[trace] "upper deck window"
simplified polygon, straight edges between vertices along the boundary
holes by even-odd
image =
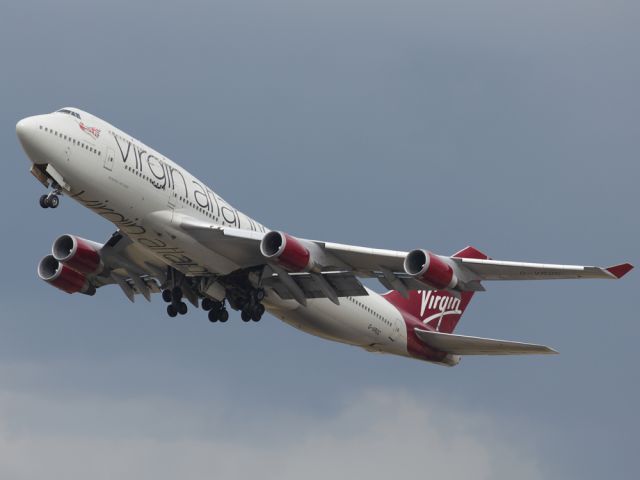
[[[60,113],[64,113],[69,114],[79,119],[81,119],[80,115],[76,112],[66,109],[61,109],[56,112]]]

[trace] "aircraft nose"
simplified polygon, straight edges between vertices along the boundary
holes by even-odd
[[[42,127],[39,126],[41,122],[37,115],[20,120],[16,125],[16,134],[23,149],[29,158],[34,163],[47,163],[45,159],[46,155],[46,146],[43,142],[43,138],[41,132],[37,131]]]
[[[19,139],[23,145],[27,144],[29,141],[30,134],[32,134],[34,130],[34,124],[33,117],[28,117],[19,121],[16,125],[16,133]]]

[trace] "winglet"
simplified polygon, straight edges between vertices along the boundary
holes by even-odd
[[[457,258],[465,258],[480,259],[485,260],[490,259],[490,257],[476,249],[476,248],[472,246],[468,246],[463,249],[459,251],[452,255],[452,257]]]
[[[629,263],[625,263],[606,268],[606,271],[613,275],[617,279],[621,278],[635,267]]]

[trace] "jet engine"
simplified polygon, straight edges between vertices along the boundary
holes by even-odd
[[[260,245],[260,250],[263,256],[268,259],[277,262],[287,269],[294,272],[303,272],[311,270],[315,263],[309,250],[301,240],[280,231],[271,231],[264,236]]]
[[[91,295],[95,294],[95,289],[87,280],[83,274],[64,264],[59,261],[52,255],[46,255],[40,262],[38,266],[38,274],[41,279],[49,283],[59,289],[68,293],[74,293],[79,292]]]
[[[439,256],[425,250],[417,249],[408,253],[404,261],[404,266],[405,272],[423,282],[433,286],[439,289],[448,288],[455,288],[458,284],[458,279],[452,267]]]
[[[61,236],[55,240],[52,249],[53,256],[57,261],[74,270],[85,275],[91,275],[99,273],[103,267],[99,251],[101,245],[76,236],[66,234]]]

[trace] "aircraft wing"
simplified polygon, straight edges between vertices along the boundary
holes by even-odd
[[[632,264],[626,263],[606,268],[594,266],[585,266],[504,261],[489,259],[463,258],[455,254],[448,258],[467,273],[467,278],[477,281],[498,280],[576,279],[585,278],[616,279],[621,278],[633,268]],[[368,273],[368,276],[378,276],[386,270],[401,278],[406,278],[403,263],[408,252],[377,249],[347,245],[325,242],[315,242],[323,247],[325,251],[340,259],[357,271]]]
[[[117,284],[129,300],[133,302],[136,294],[140,294],[149,302],[151,293],[160,293],[160,285],[166,281],[166,265],[161,264],[157,259],[147,253],[130,239],[119,232],[115,232],[111,237],[100,249],[100,255],[104,263],[104,270],[92,277],[92,284],[97,288],[112,284]],[[194,293],[193,300],[197,299]]]
[[[452,258],[458,265],[474,274],[480,280],[529,280],[552,279],[572,279],[589,278],[612,279],[620,278],[634,267],[627,263],[606,268],[591,266],[583,266],[502,261],[490,259]]]
[[[459,355],[514,355],[537,354],[557,354],[558,352],[546,346],[534,344],[459,335],[444,333],[416,328],[414,330],[419,339],[430,347],[443,352]]]
[[[485,289],[479,282],[489,280],[518,280],[594,278],[615,279],[621,277],[633,268],[629,263],[607,268],[591,266],[581,266],[516,262],[492,260],[471,247],[467,248],[450,257],[436,256],[453,269],[459,281],[454,289],[461,291],[480,291]],[[387,288],[400,291],[405,297],[410,290],[429,289],[434,287],[405,272],[404,262],[409,252],[364,247],[313,240],[298,239],[318,262],[324,272],[342,272],[343,276],[350,272],[353,277],[376,278]],[[268,260],[260,252],[260,244],[266,233],[251,231],[213,225],[185,216],[180,223],[181,227],[199,242],[243,268],[268,264]],[[277,276],[283,277],[289,273],[270,262]]]

